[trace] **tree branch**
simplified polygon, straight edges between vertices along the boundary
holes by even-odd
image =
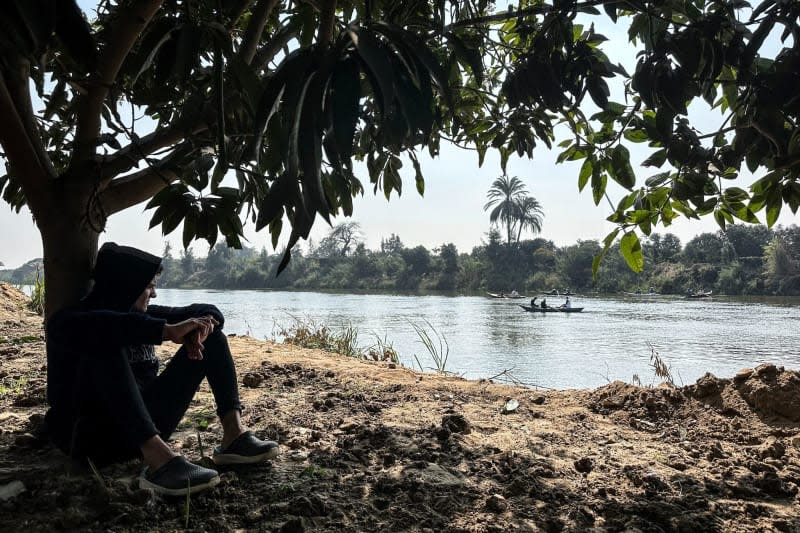
[[[297,35],[298,31],[288,26],[284,26],[274,33],[269,42],[256,53],[251,65],[256,69],[264,69],[267,65],[284,46],[293,38]]]
[[[35,121],[29,86],[30,65],[28,61],[21,61],[15,77],[7,79],[7,85],[10,96],[26,131],[27,136],[36,153],[40,165],[49,178],[54,179],[58,174],[52,162],[45,151],[38,126]]]
[[[36,150],[27,133],[24,122],[15,106],[2,71],[0,71],[0,114],[3,118],[0,122],[0,145],[2,146],[14,177],[21,185],[31,210],[35,214],[49,207],[46,185],[49,177],[45,169],[38,158]]]
[[[320,24],[318,34],[318,42],[326,44],[330,43],[333,39],[333,33],[335,22],[335,13],[337,4],[337,0],[323,0],[322,2],[320,14]]]
[[[156,131],[130,143],[110,156],[106,158],[101,167],[101,175],[105,183],[109,182],[117,176],[135,167],[145,158],[156,151],[176,144],[186,138],[206,131],[209,127],[203,124],[188,130],[180,125],[170,128]]]
[[[277,4],[279,0],[259,0],[253,11],[253,14],[243,37],[239,54],[241,59],[247,64],[251,64],[268,18],[274,8]]]
[[[513,11],[508,11],[500,13],[467,19],[451,23],[444,27],[442,32],[443,34],[458,28],[490,23],[495,22],[501,22],[527,15],[549,13],[557,10],[553,5],[538,4],[526,8]],[[589,0],[572,5],[565,11],[572,12],[587,7],[594,7],[608,2],[608,0]]]
[[[178,175],[171,171],[157,166],[153,166],[132,174],[115,179],[100,194],[99,200],[106,217],[146,200],[150,198],[172,182],[178,180]]]
[[[104,47],[98,61],[98,69],[89,82],[89,91],[87,97],[81,97],[79,101],[77,123],[73,155],[69,166],[74,169],[93,159],[100,130],[102,105],[116,79],[119,70],[129,52],[142,32],[161,5],[164,0],[138,0],[126,9],[119,9],[120,15],[108,33],[111,37]]]

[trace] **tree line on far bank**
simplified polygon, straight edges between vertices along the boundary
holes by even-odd
[[[258,289],[320,289],[471,292],[516,290],[530,293],[552,289],[607,293],[652,289],[663,294],[682,294],[688,290],[703,289],[729,295],[800,295],[800,226],[770,228],[760,225],[733,225],[722,231],[698,235],[684,245],[672,234],[652,234],[644,243],[645,267],[642,273],[632,272],[617,249],[607,253],[594,280],[592,276],[592,261],[602,250],[601,243],[588,239],[561,248],[542,238],[507,243],[497,227],[492,229],[484,242],[467,253],[458,251],[454,244],[448,243],[430,250],[422,246],[408,247],[394,234],[382,241],[378,251],[366,248],[357,222],[337,224],[324,239],[297,252],[283,274],[275,275],[281,254],[245,247],[241,251],[216,245],[206,257],[196,257],[190,248],[176,253],[168,246],[164,249],[165,267],[159,286],[171,288]],[[37,259],[17,269],[0,271],[0,279],[18,284],[31,283],[35,278]]]

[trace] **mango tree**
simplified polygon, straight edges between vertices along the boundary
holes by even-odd
[[[679,216],[713,215],[722,227],[736,218],[751,222],[762,208],[771,225],[785,203],[795,212],[800,202],[799,168],[800,4],[791,0],[764,0],[753,6],[742,0],[584,0],[523,1],[507,8],[485,0],[446,1],[342,0],[101,0],[89,24],[74,0],[8,0],[0,14],[0,139],[7,172],[0,180],[3,199],[18,211],[27,204],[42,235],[48,314],[80,297],[87,289],[99,235],[111,215],[144,201],[153,209],[150,225],[168,234],[181,226],[185,246],[197,238],[239,247],[244,223],[269,231],[275,244],[287,224],[288,244],[281,266],[289,262],[292,245],[308,235],[316,219],[352,214],[352,198],[367,186],[388,196],[403,189],[403,161],[411,161],[411,179],[421,195],[425,183],[417,155],[420,149],[436,155],[443,140],[476,149],[480,165],[489,149],[499,151],[503,171],[510,155],[532,156],[536,144],[554,145],[554,125],[563,124],[570,137],[561,142],[561,160],[584,160],[577,180],[600,203],[610,179],[628,190],[609,218],[620,226],[606,240],[606,250],[617,238],[629,264],[641,269],[642,257],[638,235]],[[590,22],[595,19],[625,26],[639,57],[635,71],[630,73],[602,53],[604,38]],[[702,99],[725,114],[719,129],[701,132],[688,121],[688,104]],[[639,180],[630,161],[628,142],[646,142],[652,150],[644,165],[669,169]],[[749,190],[725,185],[744,165],[757,174]],[[354,176],[354,160],[366,162],[369,185]],[[625,102],[610,101],[609,83],[625,87]],[[599,112],[588,115],[588,100]]]

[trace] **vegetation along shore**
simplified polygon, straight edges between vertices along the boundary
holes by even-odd
[[[646,259],[642,273],[633,272],[615,247],[606,254],[596,278],[592,277],[592,261],[602,250],[601,244],[591,239],[562,247],[542,238],[505,242],[496,226],[488,235],[486,242],[465,254],[449,243],[431,250],[421,246],[407,247],[396,234],[385,239],[377,251],[366,248],[357,223],[342,223],[335,226],[323,240],[295,250],[292,260],[279,277],[274,275],[282,255],[246,247],[240,250],[217,246],[205,257],[195,256],[191,248],[175,253],[168,247],[164,252],[165,269],[159,285],[170,288],[255,289],[266,288],[311,290],[315,289],[482,292],[488,290],[530,292],[568,287],[575,291],[612,293],[654,290],[660,294],[685,294],[686,290],[704,288],[718,294],[741,295],[800,295],[800,228],[796,226],[770,228],[760,225],[730,225],[723,231],[701,234],[684,244],[672,234],[652,234],[642,245]],[[33,260],[18,269],[0,270],[0,279],[16,284],[33,284],[41,260]]]
[[[640,387],[618,381],[593,390],[545,391],[405,369],[392,361],[368,361],[290,344],[278,344],[245,337],[228,338],[240,370],[246,422],[261,436],[280,440],[283,455],[263,468],[225,471],[221,485],[190,500],[161,498],[136,487],[137,463],[128,463],[93,472],[78,470],[40,436],[46,371],[41,316],[26,309],[29,299],[8,284],[0,284],[0,450],[0,528],[4,531],[82,530],[309,531],[621,531],[796,531],[800,528],[800,374],[766,364],[725,379],[707,375],[690,386]],[[191,458],[202,461],[220,437],[209,390],[204,388],[193,403],[173,443]]]

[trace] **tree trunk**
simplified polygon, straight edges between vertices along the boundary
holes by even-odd
[[[45,280],[45,319],[61,308],[75,303],[87,293],[90,287],[91,274],[97,251],[98,233],[84,222],[79,208],[69,213],[49,213],[42,218],[37,218],[43,245],[43,257]],[[70,202],[76,207],[84,204]]]

